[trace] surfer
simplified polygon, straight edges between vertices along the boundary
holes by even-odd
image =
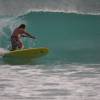
[[[11,36],[11,41],[12,49],[10,50],[16,50],[17,48],[20,49],[24,48],[24,46],[20,39],[22,37],[29,37],[35,39],[35,37],[31,35],[27,32],[25,31],[26,27],[26,25],[24,24],[22,24],[14,30]]]

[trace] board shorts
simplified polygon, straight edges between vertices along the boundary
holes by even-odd
[[[11,39],[12,50],[21,49],[23,46],[22,42],[16,37],[14,36],[12,36]]]

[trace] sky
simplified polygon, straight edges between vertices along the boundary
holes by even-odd
[[[100,12],[100,0],[0,0],[0,15],[15,15],[26,12],[31,9],[34,10],[47,10],[51,11],[55,10],[60,11],[66,11],[64,12],[70,11],[68,12],[72,11],[75,12],[73,11],[86,12],[92,12],[96,13]]]

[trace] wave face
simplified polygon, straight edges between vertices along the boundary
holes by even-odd
[[[25,46],[28,47],[34,46],[35,47],[48,47],[50,51],[49,55],[47,57],[48,60],[51,61],[55,61],[55,60],[67,63],[79,62],[90,63],[99,63],[100,61],[100,16],[94,15],[86,15],[69,13],[51,12],[29,12],[29,13],[19,16],[15,18],[4,18],[8,20],[3,22],[5,23],[1,31],[2,31],[3,34],[1,34],[0,39],[0,47],[5,48],[7,48],[10,42],[9,41],[10,35],[13,29],[21,23],[25,23],[27,26],[27,30],[34,35],[37,36],[37,41],[33,41],[35,42],[31,45],[29,39],[23,39]]]

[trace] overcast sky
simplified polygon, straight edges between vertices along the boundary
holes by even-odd
[[[56,10],[61,10],[68,11],[66,10],[71,11],[69,10],[74,11],[74,10],[78,11],[76,10],[81,11],[91,11],[89,12],[95,11],[93,12],[98,11],[100,11],[100,0],[0,0],[0,15],[14,15],[28,11],[30,9],[38,9],[45,10],[43,9]]]

